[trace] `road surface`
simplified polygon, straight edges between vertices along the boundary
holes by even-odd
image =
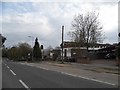
[[[48,70],[46,70],[39,68],[34,67],[21,64],[18,62],[12,62],[4,60],[2,63],[2,88],[26,88],[30,89],[35,88],[116,88],[116,86],[107,84],[100,82],[93,81],[91,80],[87,80],[82,78],[76,77],[69,75],[64,74],[59,72]]]

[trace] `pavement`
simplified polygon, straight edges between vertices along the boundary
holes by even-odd
[[[95,60],[94,62],[93,60],[91,64],[86,64],[74,63],[66,62],[63,64],[61,64],[58,62],[45,61],[34,63],[36,62],[32,63],[27,63],[29,62],[22,63],[20,64],[25,64],[31,66],[44,69],[46,70],[50,70],[63,73],[64,74],[65,74],[77,77],[86,79],[94,81],[106,83],[112,85],[117,85],[118,87],[118,76],[120,75],[118,71],[118,66],[116,66],[114,61],[103,61],[105,60],[99,61]]]
[[[109,73],[114,74],[120,74],[120,72],[117,70],[119,69],[117,65],[116,67],[116,62],[113,60],[107,61],[109,60],[95,60],[93,61],[89,64],[76,63],[68,62],[64,62],[64,64],[60,63],[62,62],[48,61],[43,61],[38,63],[41,64],[45,64],[54,66],[63,67],[68,67],[77,68],[81,69],[86,70],[97,72]]]

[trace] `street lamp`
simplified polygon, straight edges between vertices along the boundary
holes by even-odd
[[[31,44],[32,50],[32,55],[31,53],[32,57],[32,62],[33,60],[33,45],[34,37],[33,36],[29,36],[27,37],[31,38],[32,42]]]

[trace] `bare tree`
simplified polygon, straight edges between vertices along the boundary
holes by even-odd
[[[98,19],[99,14],[96,15],[95,12],[88,12],[88,13],[84,15],[82,14],[80,14],[74,18],[74,21],[73,19],[71,26],[72,24],[72,30],[75,30],[70,32],[69,33],[69,34],[74,41],[75,42],[79,44],[79,46],[83,45],[87,46],[86,47],[88,51],[89,44],[94,44],[100,42],[102,42],[103,41],[102,34],[103,36],[102,31],[102,27]]]
[[[32,49],[28,43],[24,42],[25,43],[19,43],[15,46],[11,47],[12,48],[7,49],[6,54],[7,52],[7,57],[14,60],[24,60],[22,59],[27,60],[28,56],[28,53],[32,53]]]

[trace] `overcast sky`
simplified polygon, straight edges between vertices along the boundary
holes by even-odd
[[[120,0],[112,0],[102,1],[98,0],[98,2],[88,2],[88,0],[81,1],[81,2],[76,0],[67,2],[69,1],[67,0],[66,2],[63,0],[61,2],[58,0],[57,1],[53,0],[53,2],[49,2],[46,0],[44,1],[40,0],[36,0],[40,2],[34,2],[31,0],[30,1],[32,2],[25,2],[28,0],[21,0],[21,2],[6,2],[11,0],[3,0],[5,1],[0,3],[0,7],[2,11],[2,14],[0,14],[0,23],[2,26],[1,30],[3,37],[4,35],[7,39],[6,43],[5,41],[5,46],[9,47],[10,46],[15,45],[19,42],[26,42],[30,44],[31,46],[32,42],[32,38],[28,37],[28,36],[36,37],[38,37],[39,41],[39,43],[44,45],[46,49],[49,46],[55,47],[60,45],[61,41],[61,26],[64,25],[65,25],[65,40],[70,40],[70,37],[67,35],[68,33],[71,29],[71,21],[73,20],[74,16],[80,14],[78,13],[83,14],[87,12],[96,11],[94,12],[99,13],[99,20],[101,23],[103,27],[103,32],[105,35],[105,39],[103,43],[114,43],[118,42],[118,36],[117,38],[118,32],[118,1]],[[19,1],[17,0],[12,0],[15,1]]]

